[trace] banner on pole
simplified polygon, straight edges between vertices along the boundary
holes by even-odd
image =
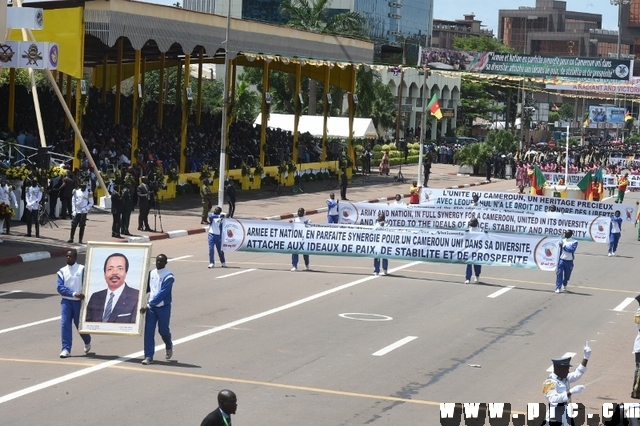
[[[222,247],[224,251],[247,251],[289,254],[293,253],[304,254],[396,259],[415,261],[460,264],[472,264],[515,267],[554,271],[557,266],[560,239],[525,235],[511,235],[494,233],[385,228],[377,228],[348,225],[291,223],[276,221],[224,219]]]

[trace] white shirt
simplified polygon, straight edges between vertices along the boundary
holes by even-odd
[[[93,205],[93,199],[92,192],[88,190],[83,190],[79,188],[73,191],[72,203],[73,209],[73,214],[81,214],[88,213]]]
[[[562,240],[563,247],[562,245],[561,250],[560,259],[563,260],[569,260],[573,261],[575,257],[574,253],[577,246],[578,242],[572,238],[566,239],[566,238]],[[573,248],[573,251],[567,251],[566,248]]]
[[[39,210],[39,204],[43,194],[41,188],[38,186],[35,187],[31,186],[27,189],[27,192],[25,197],[26,207],[28,210],[35,211]]]
[[[330,198],[326,200],[328,207],[327,216],[332,216],[339,215],[338,208],[338,202],[335,198],[333,199]],[[330,206],[330,204],[335,204],[334,206]]]
[[[0,186],[0,203],[3,203],[9,205],[13,205],[17,208],[18,207],[15,195],[10,186],[6,184],[4,186]]]
[[[298,217],[300,216],[296,217],[291,221],[294,222],[307,224],[311,223],[311,220],[310,220],[303,216],[304,217]]]
[[[111,307],[112,311],[113,311],[119,298],[123,292],[125,286],[124,282],[119,288],[112,292],[111,290],[107,288],[107,292],[105,300],[105,303],[103,307],[103,314],[105,310],[112,293],[114,294],[114,295]]]
[[[150,272],[149,278],[149,282],[150,292],[149,301],[153,301],[160,291],[161,289],[162,283],[167,275],[169,275],[172,273],[166,268],[159,270],[155,269]],[[155,307],[161,307],[165,305],[164,300],[156,304]]]
[[[57,274],[59,278],[63,278],[64,286],[70,289],[72,293],[82,293],[84,266],[77,263],[71,265],[67,265],[60,269]],[[70,300],[79,300],[73,297],[61,296],[64,298]]]
[[[633,353],[640,353],[640,323],[637,323],[638,330],[638,334],[636,336],[634,343]],[[639,307],[636,311],[635,316],[636,318],[640,317],[640,309]]]
[[[406,206],[406,203],[401,200],[398,200],[394,201],[393,205]]]

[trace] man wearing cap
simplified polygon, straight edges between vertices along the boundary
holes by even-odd
[[[570,387],[571,382],[579,380],[586,371],[586,367],[591,353],[591,349],[587,343],[584,348],[583,359],[581,363],[573,372],[569,373],[571,357],[564,358],[552,359],[554,372],[550,374],[548,379],[544,382],[542,391],[549,405],[546,420],[548,425],[550,419],[556,424],[560,424],[563,426],[569,426],[571,417],[572,409],[570,404],[572,395],[582,392],[586,386],[578,385]]]
[[[574,263],[575,252],[579,243],[571,237],[573,236],[573,230],[567,230],[565,233],[565,238],[559,242],[559,247],[560,251],[559,260],[556,272],[556,288],[555,293],[559,293],[563,290],[565,291],[573,269]]]

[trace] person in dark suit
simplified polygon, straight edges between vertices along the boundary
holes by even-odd
[[[75,183],[71,171],[68,171],[66,177],[62,179],[62,183],[59,190],[59,195],[62,205],[62,207],[60,215],[61,219],[67,219],[67,217],[72,218],[72,200],[73,194],[75,187]]]
[[[49,214],[51,219],[56,219],[56,208],[59,197],[59,193],[63,178],[61,176],[57,176],[50,180],[48,191],[49,205]]]
[[[118,253],[113,253],[106,258],[104,266],[104,274],[107,285],[107,289],[93,293],[89,301],[87,308],[86,321],[91,322],[135,323],[137,317],[139,296],[139,290],[133,288],[128,286],[125,281],[129,267],[129,262],[125,255]]]
[[[219,392],[217,398],[219,407],[206,416],[201,423],[201,426],[231,426],[231,414],[235,414],[237,409],[237,398],[234,392],[224,389]]]
[[[120,189],[119,185],[115,185],[110,192],[111,198],[112,229],[112,238],[121,238],[120,234],[122,225],[122,218],[124,207],[124,203],[122,197],[120,193]]]
[[[148,184],[148,177],[142,177],[142,181],[137,189],[138,201],[139,205],[138,230],[141,231],[152,232],[148,222],[148,217],[151,207],[152,194]]]

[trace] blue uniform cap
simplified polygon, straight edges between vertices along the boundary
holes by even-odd
[[[571,362],[571,357],[566,357],[568,358],[562,358],[552,359],[552,360],[554,367],[560,367],[562,366],[571,367],[570,360]]]

